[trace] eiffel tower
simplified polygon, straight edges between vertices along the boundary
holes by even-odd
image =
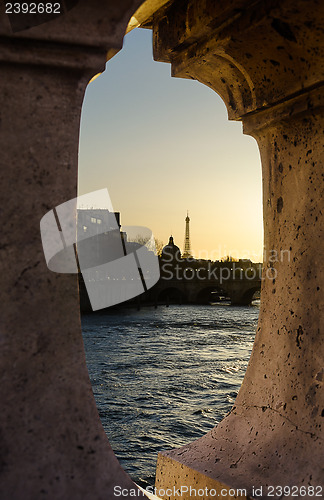
[[[186,224],[185,233],[184,247],[184,251],[182,255],[182,258],[191,258],[192,256],[191,252],[190,237],[189,225],[190,219],[187,210],[187,215],[185,219]]]

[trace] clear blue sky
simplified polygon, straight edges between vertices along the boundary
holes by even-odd
[[[115,211],[120,211],[122,225],[147,225],[165,244],[172,232],[176,244],[183,249],[186,211],[189,210],[192,247],[194,254],[215,259],[230,254],[236,257],[248,257],[260,262],[262,253],[262,216],[260,156],[254,138],[242,135],[242,123],[228,121],[226,108],[220,97],[209,88],[195,81],[171,78],[169,64],[154,62],[152,55],[152,34],[150,30],[136,29],[125,37],[123,49],[106,65],[106,71],[88,85],[82,115],[79,161],[79,195],[107,187]]]

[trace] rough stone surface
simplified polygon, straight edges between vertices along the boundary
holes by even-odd
[[[52,19],[48,22],[13,33],[9,17],[5,13],[5,2],[1,2],[0,9],[0,35],[12,37],[20,39],[28,39],[44,41],[51,41],[55,43],[64,43],[84,46],[101,47],[107,50],[113,48],[121,49],[123,39],[129,20],[139,6],[143,3],[142,0],[120,0],[116,1],[106,0],[78,0],[73,8],[62,15]],[[20,20],[21,25],[23,28],[26,15],[22,14]]]
[[[231,118],[243,120],[244,130],[258,140],[263,164],[265,240],[268,251],[290,251],[290,261],[271,262],[267,253],[264,271],[271,274],[264,282],[259,326],[250,363],[234,408],[219,426],[191,445],[160,455],[157,476],[157,486],[183,484],[246,487],[251,494],[252,484],[319,485],[323,482],[323,339],[320,322],[323,309],[323,124],[322,83],[323,39],[322,30],[323,4],[315,0],[248,1],[176,0],[153,17],[155,58],[172,63],[173,75],[200,80],[223,96]],[[84,92],[90,77],[104,69],[106,54],[120,49],[128,20],[142,2],[138,0],[109,1],[81,0],[68,13],[49,22],[13,33],[2,2],[0,9],[0,51],[1,223],[0,264],[1,268],[0,395],[2,404],[0,418],[0,500],[77,499],[92,500],[112,498],[114,483],[133,489],[132,481],[122,470],[112,452],[98,416],[86,367],[80,325],[76,277],[53,274],[46,267],[40,240],[39,221],[48,210],[76,196],[78,140],[80,113]]]
[[[272,104],[319,83],[324,74],[323,19],[323,7],[318,0],[307,1],[307,9],[304,0],[297,1],[291,0],[269,2],[259,1],[252,3],[248,0],[225,2],[215,2],[211,0],[183,0],[172,4],[169,11],[156,18],[153,28],[154,40],[154,56],[156,60],[172,63],[172,76],[196,79],[215,90],[223,99],[227,107],[230,119],[240,119],[247,113]]]
[[[80,323],[77,276],[52,273],[46,266],[40,236],[40,220],[49,210],[77,195],[77,163],[80,115],[85,88],[92,75],[104,70],[108,47],[105,40],[96,47],[86,47],[103,35],[97,32],[89,42],[83,15],[78,20],[76,11],[69,31],[64,17],[57,19],[55,31],[50,23],[20,34],[2,38],[0,45],[0,78],[1,204],[0,216],[2,230],[0,246],[1,291],[0,366],[0,500],[76,499],[93,500],[112,498],[115,484],[131,489],[135,486],[120,466],[111,448],[99,418],[86,366]],[[132,2],[120,2],[113,5],[117,20],[129,16]],[[115,35],[122,29],[116,20],[111,26],[110,35],[114,34],[114,43],[121,46],[122,40]],[[70,42],[83,42],[83,46],[61,43],[63,39]],[[99,21],[102,10],[91,13]],[[109,15],[104,30],[109,32]],[[2,15],[1,27],[8,22]]]
[[[191,468],[194,474],[201,473],[199,484],[204,485],[206,475],[231,487],[246,488],[251,496],[253,486],[278,485],[284,486],[323,485],[323,422],[324,410],[323,383],[324,376],[323,363],[323,289],[324,275],[321,263],[323,258],[323,205],[324,189],[323,155],[318,149],[324,124],[322,110],[315,110],[297,116],[258,131],[257,136],[264,168],[264,200],[266,248],[277,250],[280,262],[271,262],[273,253],[264,264],[266,269],[273,278],[264,281],[258,330],[251,358],[244,381],[232,411],[219,425],[204,437],[187,446],[163,454],[157,469],[157,487],[184,481],[181,464]],[[172,459],[168,467],[165,462],[165,457]]]
[[[213,478],[217,487],[221,484],[237,488],[246,488],[249,495],[253,494],[253,486],[263,486],[263,498],[267,497],[267,486],[323,486],[324,369],[323,311],[324,272],[323,223],[324,172],[323,167],[323,57],[324,41],[322,29],[323,9],[318,2],[271,2],[241,3],[240,8],[229,13],[225,4],[205,1],[182,2],[181,15],[175,16],[176,4],[154,21],[154,47],[156,59],[171,62],[173,76],[197,79],[211,87],[223,97],[230,118],[243,120],[244,132],[255,137],[260,149],[263,171],[264,232],[265,236],[264,279],[262,288],[260,317],[254,347],[245,378],[233,408],[227,417],[207,435],[186,446],[160,454],[158,461],[156,487],[161,488],[174,484],[193,484],[202,487]]]

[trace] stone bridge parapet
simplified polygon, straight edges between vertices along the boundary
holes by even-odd
[[[165,489],[171,485],[245,488],[252,498],[255,486],[263,489],[265,499],[270,486],[297,488],[300,497],[313,497],[315,491],[323,492],[324,350],[323,325],[324,295],[323,199],[324,59],[324,3],[318,0],[195,0],[147,1],[153,8],[140,22],[153,30],[154,58],[171,64],[173,76],[195,79],[215,90],[225,101],[230,119],[243,121],[243,131],[256,139],[261,153],[263,176],[264,245],[267,250],[289,250],[291,261],[271,263],[266,256],[263,265],[270,277],[262,282],[260,317],[254,346],[244,381],[230,414],[205,436],[181,448],[162,452],[158,460],[156,486]],[[38,224],[43,215],[54,207],[77,196],[78,141],[83,98],[89,79],[104,70],[106,61],[121,48],[128,22],[143,1],[137,0],[79,0],[73,8],[50,22],[13,31],[4,1],[0,5],[0,128],[1,221],[0,264],[1,277],[0,386],[0,500],[104,500],[113,498],[116,483],[130,492],[134,485],[117,461],[100,422],[87,370],[81,332],[77,277],[51,273],[45,263]]]

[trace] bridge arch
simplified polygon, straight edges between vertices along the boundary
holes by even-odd
[[[240,306],[250,305],[252,301],[253,297],[256,292],[261,290],[261,289],[260,285],[251,285],[251,286],[247,288],[245,287],[242,291],[236,292],[238,291],[234,291],[230,294],[231,298],[231,301],[233,305],[242,305]]]
[[[242,298],[242,300],[243,304],[250,305],[256,292],[260,292],[261,289],[260,286],[255,286],[257,287],[252,287],[245,292]]]

